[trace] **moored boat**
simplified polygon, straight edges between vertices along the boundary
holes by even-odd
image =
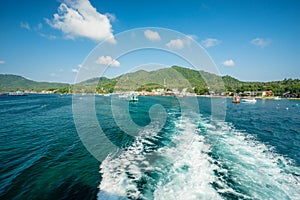
[[[241,100],[243,101],[241,102],[248,103],[256,103],[257,100],[253,97],[249,97]]]
[[[134,94],[133,93],[130,97],[129,102],[137,102],[138,100],[137,96]]]
[[[234,95],[232,102],[232,103],[236,103],[234,104],[239,103],[240,103],[240,96],[236,95]]]
[[[125,93],[123,94],[119,94],[118,96],[119,98],[128,99],[130,95],[130,94]]]
[[[281,97],[277,96],[272,99],[276,100],[281,100]]]
[[[9,92],[8,95],[11,96],[27,96],[27,94],[23,92],[19,91],[15,91],[17,92]]]

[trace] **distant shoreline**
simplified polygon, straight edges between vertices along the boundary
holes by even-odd
[[[61,96],[66,95],[80,95],[84,96],[86,95],[103,96],[120,95],[121,93],[102,94],[96,93],[55,93],[42,93],[38,92],[34,93],[33,92],[29,93],[24,92],[24,95],[10,95],[9,92],[5,92],[0,94],[0,98],[2,96],[19,96],[38,95],[57,95]],[[194,97],[213,98],[226,98],[231,99],[234,97],[230,96],[212,95],[200,95],[194,94],[196,95],[188,95],[184,96],[176,95],[138,95],[148,97],[148,96],[152,97],[155,96],[174,97],[184,98],[187,97]],[[264,100],[274,100],[278,101],[283,100],[300,100],[300,98],[282,98],[278,100],[274,99],[276,97],[265,97],[257,96],[253,98]],[[240,98],[244,99],[242,98],[248,98],[251,96],[245,96]]]
[[[211,73],[173,65],[166,68],[150,71],[145,71],[141,70],[130,73],[123,74],[117,77],[113,78],[98,77],[85,80],[79,83],[74,84],[39,82],[27,79],[21,76],[6,74],[0,74],[0,92],[7,92],[41,93],[52,93],[56,94],[77,93],[112,93],[116,90],[121,91],[129,91],[123,93],[128,93],[131,91],[137,94],[150,95],[164,95],[195,96],[195,94],[206,97],[208,96],[213,98],[219,96],[223,97],[238,94],[242,97],[250,96],[256,96],[256,98],[277,96],[287,98],[300,98],[300,79],[286,79],[277,81],[261,82],[244,82],[228,75],[222,76]],[[209,83],[205,80],[211,80]]]

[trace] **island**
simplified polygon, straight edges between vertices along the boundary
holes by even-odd
[[[164,68],[152,71],[141,70],[134,72],[121,75],[114,78],[98,77],[86,80],[76,84],[40,82],[27,79],[21,76],[6,74],[0,74],[0,95],[37,93],[40,94],[73,94],[78,93],[109,94],[113,93],[122,94],[131,93],[133,92],[139,95],[156,95],[193,96],[198,95],[216,97],[231,97],[237,94],[243,97],[252,96],[258,98],[277,98],[300,99],[300,79],[286,79],[278,81],[264,82],[249,82],[241,81],[228,75],[222,76],[203,71],[198,71],[193,69],[177,66],[173,66],[168,68]]]

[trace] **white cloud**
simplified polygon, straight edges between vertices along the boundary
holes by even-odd
[[[170,49],[174,49],[172,50],[178,49],[182,49],[184,46],[184,41],[180,39],[173,39],[175,40],[171,40],[165,45]]]
[[[115,15],[111,13],[105,13],[105,17],[106,15],[110,21],[113,22],[117,21],[117,19]]]
[[[113,60],[111,56],[102,56],[98,58],[95,62],[97,64],[105,65],[109,65],[114,67],[118,67],[120,66],[120,62],[116,60]]]
[[[231,59],[227,60],[225,60],[222,64],[225,66],[234,66],[235,64],[235,62]]]
[[[43,33],[39,33],[40,36],[46,38],[50,40],[53,40],[57,38],[56,36],[52,35],[48,35]]]
[[[159,33],[154,31],[148,30],[144,31],[144,33],[145,37],[151,41],[157,41],[161,40]]]
[[[64,0],[58,8],[58,13],[55,13],[52,20],[46,19],[47,23],[54,28],[60,30],[64,33],[66,38],[70,39],[74,39],[77,37],[83,37],[91,39],[95,41],[102,41],[108,38],[111,43],[115,43],[116,42],[114,38],[111,24],[109,18],[105,15],[98,12],[91,4],[88,0]]]
[[[31,30],[30,26],[28,22],[20,22],[20,27],[28,30]]]
[[[72,71],[74,73],[79,73],[79,70],[75,68],[73,68]]]
[[[268,39],[257,38],[253,39],[249,42],[252,44],[259,47],[263,48],[267,46],[271,43],[271,40],[269,39]]]
[[[0,64],[5,64],[5,61],[1,60],[0,59]]]
[[[184,48],[186,46],[190,46],[192,44],[192,40],[196,39],[198,37],[194,35],[186,35],[186,37],[182,39],[174,39],[169,41],[166,45],[169,49],[176,50]]]
[[[206,48],[207,48],[219,45],[222,41],[215,38],[208,38],[206,39],[201,41],[202,45]]]

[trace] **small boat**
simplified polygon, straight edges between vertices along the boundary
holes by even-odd
[[[281,97],[277,96],[272,99],[276,100],[281,100]]]
[[[242,102],[247,103],[255,103],[258,101],[253,97],[248,97],[250,98],[242,99]]]
[[[27,94],[24,94],[26,93],[19,91],[15,91],[17,92],[9,92],[8,95],[11,96],[27,96]]]
[[[138,100],[137,96],[134,94],[133,93],[130,97],[129,102],[137,102]]]
[[[130,95],[126,93],[122,94],[119,94],[118,98],[119,96],[119,98],[128,99]]]
[[[232,102],[233,103],[235,104],[240,103],[240,97],[238,95],[234,95]]]

